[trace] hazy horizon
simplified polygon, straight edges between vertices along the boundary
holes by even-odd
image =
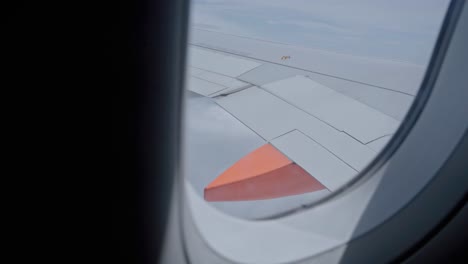
[[[379,1],[373,0],[350,1],[342,0],[287,0],[193,0],[191,12],[191,26],[196,28],[273,41],[311,48],[360,56],[379,58],[409,62],[422,65],[426,64],[429,58],[442,21],[448,5],[448,0]]]

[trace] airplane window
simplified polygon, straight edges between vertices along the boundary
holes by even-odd
[[[316,1],[288,0],[193,0],[191,6],[186,84],[185,127],[185,178],[187,185],[200,199],[226,214],[245,219],[267,219],[318,201],[340,189],[356,176],[383,150],[403,121],[408,110],[417,95],[448,5],[449,0],[385,1],[373,1],[322,0]]]

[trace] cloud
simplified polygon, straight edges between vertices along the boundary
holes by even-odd
[[[223,16],[218,14],[221,8],[213,8],[201,6],[193,6],[190,18],[190,22],[191,26],[206,29],[218,31],[225,32],[238,35],[243,35],[256,34],[240,23],[223,18]],[[208,0],[204,1],[211,2],[221,2],[223,1]]]
[[[281,20],[271,20],[265,21],[269,24],[274,25],[289,25],[299,27],[305,30],[316,31],[324,31],[333,32],[338,34],[355,35],[362,35],[356,30],[351,30],[345,27],[333,25],[325,22],[314,21],[310,20],[302,20],[286,19]]]
[[[195,0],[192,6],[193,26],[220,31],[227,33],[266,39],[281,42],[285,42],[301,46],[324,49],[367,56],[384,57],[421,63],[425,63],[428,59],[448,4],[449,0],[346,0]]]

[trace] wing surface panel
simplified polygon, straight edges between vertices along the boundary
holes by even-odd
[[[349,136],[335,129],[329,125],[312,116],[272,94],[257,87],[252,87],[242,91],[216,100],[218,104],[267,141],[271,141],[293,130],[299,130],[314,140],[348,164],[354,169],[360,171],[375,155],[375,151]]]
[[[266,84],[285,79],[298,75],[305,76],[323,85],[358,101],[399,121],[403,119],[413,100],[414,96],[386,89],[377,88],[373,86],[362,83],[346,81],[342,79],[293,68],[287,66],[269,63],[263,63],[262,65],[238,77],[239,79],[257,86],[262,86]]]
[[[304,76],[297,76],[265,85],[263,87],[295,106],[314,116],[332,126],[338,130],[343,131],[364,144],[383,136],[393,133],[399,125],[398,121],[372,108],[316,82]]]
[[[303,168],[324,185],[328,189],[332,191],[336,190],[353,177],[356,173],[356,171],[349,167],[334,155],[317,143],[302,133],[297,130],[295,130],[273,140],[272,144]]]
[[[209,31],[193,28],[189,43],[193,46],[202,47],[216,51],[224,52],[231,55],[235,54],[247,58],[256,59],[263,62],[269,62],[337,77],[343,79],[367,84],[385,88],[401,92],[410,95],[415,95],[418,89],[424,74],[424,67],[420,65],[404,62],[365,57],[354,56],[315,49],[301,47],[288,44],[255,39]],[[290,56],[289,60],[282,60],[283,56]]]
[[[211,82],[195,77],[190,77],[187,84],[187,88],[192,91],[204,96],[209,96],[209,95],[227,88],[223,86],[212,82]]]
[[[213,72],[232,77],[236,77],[252,69],[261,65],[261,63],[256,62],[249,60],[227,55],[198,48],[189,48],[189,56],[190,56],[188,60],[191,66]]]

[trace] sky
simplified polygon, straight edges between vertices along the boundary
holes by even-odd
[[[291,44],[299,46],[361,56],[404,61],[424,65],[428,62],[443,19],[448,6],[449,0],[192,0],[191,19],[191,26],[195,28],[257,38]]]

